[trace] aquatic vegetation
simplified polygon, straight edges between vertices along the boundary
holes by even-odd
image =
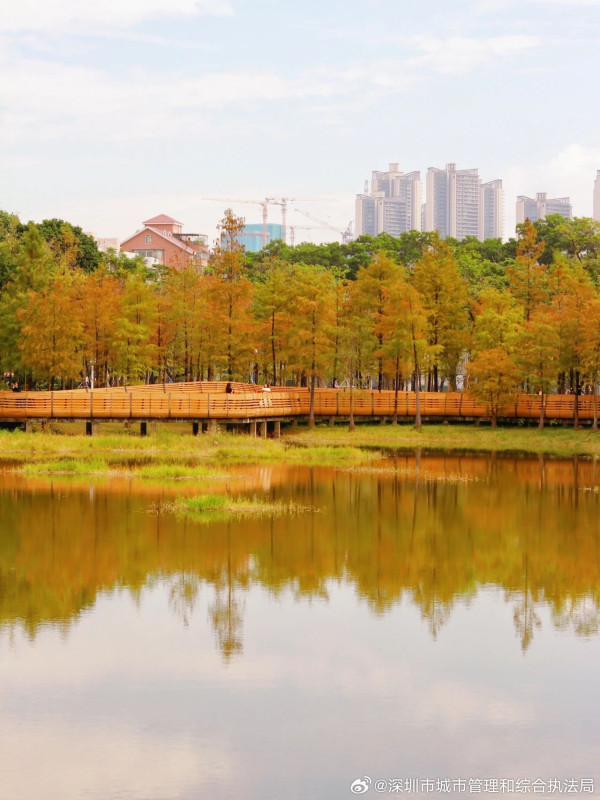
[[[218,494],[206,494],[190,497],[182,497],[172,501],[155,503],[150,506],[149,512],[154,514],[173,513],[179,515],[189,516],[202,521],[213,521],[218,517],[233,515],[240,517],[253,516],[269,516],[296,515],[301,513],[312,512],[318,510],[311,506],[305,506],[289,501],[269,501],[259,499],[255,496],[249,498]]]

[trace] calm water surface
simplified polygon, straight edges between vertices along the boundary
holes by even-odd
[[[173,495],[208,490],[188,482],[163,487],[136,480],[81,482],[23,479],[8,471],[0,474],[0,792],[1,800],[186,800],[232,798],[247,800],[337,800],[363,792],[369,797],[402,795],[470,797],[481,786],[516,798],[529,785],[540,796],[600,794],[600,576],[599,475],[591,462],[439,457],[404,457],[377,470],[348,472],[305,467],[249,467],[227,483],[230,491],[287,499],[316,507],[320,511],[286,518],[198,523],[148,509]]]

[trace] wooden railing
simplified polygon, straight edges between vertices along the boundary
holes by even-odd
[[[310,407],[310,392],[306,389],[288,387],[264,392],[251,384],[233,384],[233,393],[225,393],[226,382],[161,384],[123,388],[45,392],[0,392],[0,419],[10,420],[45,419],[114,419],[163,420],[174,419],[243,421],[243,420],[308,416]],[[339,389],[316,389],[314,414],[319,417],[349,417],[351,403],[355,417],[391,417],[395,410],[395,395],[393,391],[374,391]],[[490,418],[490,407],[466,393],[457,392],[441,393],[421,392],[420,397],[421,415],[426,418],[455,419]],[[545,398],[545,418],[549,420],[574,420],[576,401],[580,420],[590,420],[593,416],[593,396],[550,395]],[[519,395],[516,400],[499,409],[498,418],[531,420],[539,418],[541,397],[534,395]],[[399,418],[414,418],[416,411],[416,398],[414,392],[399,392],[397,399],[396,411]]]

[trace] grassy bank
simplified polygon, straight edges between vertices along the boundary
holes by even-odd
[[[575,455],[600,456],[600,433],[556,427],[540,431],[534,428],[498,428],[469,425],[426,425],[420,433],[408,425],[359,425],[352,434],[343,426],[287,429],[281,439],[251,439],[248,435],[228,433],[207,434],[193,437],[188,427],[162,424],[154,435],[142,438],[136,430],[113,426],[101,427],[99,436],[88,437],[52,431],[31,433],[0,431],[0,462],[27,465],[28,473],[57,472],[76,474],[107,474],[126,471],[150,479],[168,480],[219,477],[227,474],[227,465],[261,463],[309,464],[340,467],[365,465],[384,454],[397,450],[450,451],[545,454],[557,457],[569,457]]]
[[[270,439],[252,439],[247,435],[228,433],[207,434],[193,437],[187,428],[181,430],[173,426],[164,425],[158,427],[154,435],[143,438],[126,429],[88,437],[51,431],[30,433],[0,431],[0,464],[10,465],[29,476],[53,475],[132,475],[151,480],[174,480],[227,477],[229,465],[268,463],[303,464],[344,467],[368,463],[380,457],[376,449],[353,447],[352,443],[342,444],[322,444],[312,441],[306,446],[292,438]]]
[[[425,425],[420,433],[408,425],[367,425],[357,426],[355,432],[349,432],[346,426],[326,427],[317,427],[314,432],[303,430],[288,436],[289,441],[307,447],[317,443],[320,447],[345,446],[349,445],[360,448],[375,448],[384,452],[399,450],[486,452],[526,454],[544,454],[557,457],[571,457],[575,455],[600,456],[600,432],[593,432],[589,428],[576,430],[559,427],[548,427],[541,431],[536,428],[524,427],[493,428],[482,425],[465,424],[443,425]]]

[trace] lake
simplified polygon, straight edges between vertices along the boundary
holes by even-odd
[[[532,795],[597,795],[600,791],[600,532],[599,528],[600,470],[594,461],[406,454],[362,469],[344,470],[282,465],[241,467],[226,481],[152,483],[135,478],[79,479],[24,478],[7,468],[0,475],[0,795],[3,800],[221,800],[336,800],[353,796]],[[165,503],[177,495],[222,490],[295,502],[316,510],[280,517],[191,519],[171,513]]]

